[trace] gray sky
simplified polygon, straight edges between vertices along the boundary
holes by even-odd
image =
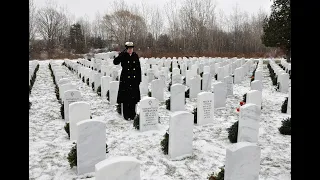
[[[60,6],[66,6],[68,10],[76,19],[80,17],[88,16],[89,20],[94,20],[95,16],[98,11],[102,14],[108,12],[108,8],[110,8],[110,4],[112,4],[113,0],[53,0]],[[248,12],[249,14],[256,13],[261,9],[269,14],[271,9],[270,7],[272,3],[271,0],[212,0],[215,1],[217,6],[217,10],[222,10],[225,15],[229,15],[233,10],[234,7],[237,3],[240,10]],[[162,11],[165,4],[171,0],[124,0],[128,5],[133,4],[140,4],[143,2],[148,5],[152,7],[158,6]],[[46,0],[34,0],[36,6],[40,7],[45,6]],[[183,0],[176,0],[177,3],[185,1]]]

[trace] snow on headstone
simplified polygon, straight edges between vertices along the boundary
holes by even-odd
[[[232,145],[226,149],[226,159],[224,177],[225,180],[258,180],[259,178],[260,164],[260,158],[261,152],[260,147],[255,144],[256,143],[243,142],[239,142]]]
[[[130,180],[140,180],[140,161],[133,157],[123,156],[119,156],[117,157],[112,157],[104,160],[100,162],[95,165],[95,180]]]
[[[83,120],[91,119],[90,118],[90,107],[89,103],[83,101],[80,101],[76,102],[69,104],[69,124],[70,136],[70,140],[76,141],[77,139],[78,134],[77,123]]]
[[[173,112],[170,117],[169,128],[169,142],[168,153],[170,158],[173,159],[180,158],[192,155],[193,144],[193,129],[194,119],[192,114],[188,112],[184,111],[176,111],[178,112]]]
[[[171,93],[170,100],[170,111],[174,112],[175,111],[184,111],[185,109],[185,86],[181,84],[174,84],[171,86],[170,93]]]
[[[95,170],[95,165],[101,161],[106,160],[106,126],[105,122],[98,120],[84,120],[77,123],[78,134],[77,139],[77,171],[78,175],[96,171]]]
[[[259,132],[259,128],[261,109],[257,105],[249,103],[246,103],[246,104],[240,107],[240,116],[239,120],[238,131],[237,142],[247,142],[258,143]]]

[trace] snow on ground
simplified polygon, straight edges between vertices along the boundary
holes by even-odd
[[[169,117],[171,113],[165,109],[165,104],[160,102],[159,114],[161,123],[158,131],[139,132],[134,129],[132,123],[124,120],[116,111],[114,106],[109,105],[107,100],[99,96],[73,73],[63,66],[71,81],[76,84],[82,95],[84,101],[90,103],[93,118],[101,118],[107,125],[106,134],[109,151],[106,157],[121,156],[132,156],[141,161],[141,180],[174,180],[178,179],[195,180],[204,180],[213,172],[219,171],[219,167],[223,166],[225,162],[226,148],[231,144],[228,139],[227,129],[240,118],[236,110],[242,100],[242,96],[250,90],[250,79],[248,78],[240,84],[234,85],[234,96],[227,97],[227,104],[225,108],[215,110],[215,120],[213,124],[201,126],[195,125],[193,131],[193,156],[179,161],[171,161],[161,150],[160,142],[169,127]],[[46,180],[94,179],[94,172],[76,176],[76,167],[71,169],[67,160],[68,153],[73,145],[64,130],[64,122],[60,115],[60,105],[55,97],[53,81],[48,66],[50,61],[39,61],[40,67],[29,99],[33,103],[29,112],[29,179]],[[282,103],[288,95],[276,91],[272,85],[266,65],[264,65],[263,94],[262,110],[258,145],[261,147],[261,161],[260,180],[284,180],[291,179],[291,136],[281,135],[278,130],[283,119],[290,116],[280,112]],[[191,113],[196,105],[196,101],[187,99],[186,109]],[[170,96],[165,87],[165,100]],[[62,59],[55,62],[62,64]]]

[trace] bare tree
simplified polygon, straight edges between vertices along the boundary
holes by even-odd
[[[65,15],[61,12],[57,10],[57,6],[51,1],[48,1],[47,6],[38,10],[36,21],[37,21],[37,28],[39,33],[42,38],[46,43],[46,49],[48,53],[49,57],[52,57],[54,49],[58,44],[59,42],[59,36],[61,36],[65,31],[67,24],[67,19]]]
[[[33,44],[35,38],[36,32],[36,5],[35,7],[34,2],[35,1],[31,0],[29,2],[29,54],[32,50]]]

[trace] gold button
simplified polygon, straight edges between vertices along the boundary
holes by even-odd
[[[135,76],[134,77],[135,79]]]
[[[130,76],[127,77],[130,78]]]
[[[128,63],[130,62],[129,60]]]
[[[132,69],[135,70],[135,68]]]
[[[135,63],[135,61],[132,62]]]
[[[129,69],[128,70],[129,72]]]

